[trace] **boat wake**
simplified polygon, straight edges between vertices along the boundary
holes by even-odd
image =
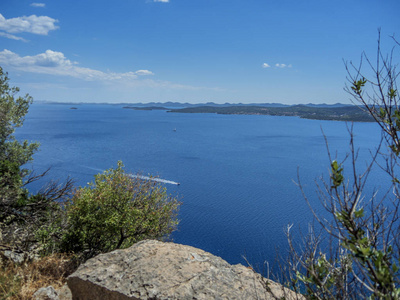
[[[133,178],[137,178],[145,180],[150,180],[155,182],[166,183],[164,184],[180,185],[180,183],[174,181],[163,179],[156,177],[143,176],[143,175],[128,174],[129,177]],[[96,168],[93,168],[88,166],[84,166],[84,167],[97,171],[104,172],[104,170]]]
[[[180,183],[168,180],[155,177],[151,177],[140,175],[129,174],[130,177],[133,178],[137,178],[145,180],[149,180],[157,182],[169,184],[176,185],[180,185]]]

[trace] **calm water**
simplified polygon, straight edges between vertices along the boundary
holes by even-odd
[[[296,184],[298,166],[301,179],[312,202],[316,203],[314,179],[324,172],[326,176],[329,165],[325,144],[321,131],[322,127],[329,141],[331,149],[339,149],[339,155],[347,152],[349,140],[345,123],[340,122],[307,120],[291,117],[167,113],[163,111],[137,111],[124,109],[120,106],[104,105],[78,105],[78,110],[71,110],[69,105],[33,104],[24,125],[17,133],[17,138],[41,142],[40,150],[34,157],[33,168],[39,172],[51,166],[51,177],[62,180],[69,176],[76,179],[77,185],[83,185],[92,180],[94,174],[111,167],[115,167],[118,160],[122,160],[129,172],[157,175],[164,179],[179,182],[179,186],[166,184],[168,191],[179,196],[183,203],[179,216],[181,220],[178,231],[172,235],[175,242],[195,246],[219,256],[231,263],[244,263],[242,256],[246,256],[250,263],[258,265],[274,260],[276,247],[280,247],[283,254],[287,244],[283,230],[289,223],[306,231],[311,214]],[[355,128],[356,142],[360,150],[360,165],[370,156],[368,150],[374,148],[379,141],[380,131],[374,123],[356,123]],[[376,175],[370,180],[379,187],[383,175]],[[32,192],[38,188],[37,184],[31,187]]]

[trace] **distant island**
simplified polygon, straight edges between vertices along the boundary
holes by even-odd
[[[374,121],[370,114],[364,111],[362,106],[337,103],[335,104],[305,104],[291,105],[275,103],[256,103],[246,104],[240,103],[236,104],[230,103],[218,104],[211,102],[195,104],[190,103],[168,102],[152,102],[148,103],[105,103],[111,105],[124,105],[123,108],[127,109],[147,111],[156,110],[164,110],[169,113],[204,113],[227,114],[258,115],[283,116],[292,116],[306,119],[343,121],[356,122],[372,122]],[[39,101],[39,103],[56,104],[73,104],[71,103]],[[101,104],[99,103],[74,103],[75,105],[84,104]],[[75,106],[70,109],[77,109]]]
[[[261,115],[282,116],[294,116],[307,119],[322,120],[350,121],[361,122],[372,122],[374,121],[372,117],[358,106],[343,106],[327,107],[300,105],[292,105],[294,106],[276,107],[254,106],[228,106],[224,107],[208,106],[191,107],[179,109],[174,109],[168,110],[168,112],[179,113],[205,113],[228,114]]]

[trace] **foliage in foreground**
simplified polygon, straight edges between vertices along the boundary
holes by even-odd
[[[68,180],[62,185],[50,181],[37,195],[29,195],[26,185],[43,177],[48,172],[38,175],[34,175],[24,166],[32,160],[32,156],[39,147],[39,143],[30,143],[26,140],[21,142],[16,139],[14,135],[15,129],[22,126],[32,100],[28,94],[24,96],[18,96],[19,87],[10,87],[8,76],[0,66],[0,243],[22,250],[30,250],[38,245],[37,232],[45,231],[54,226],[55,220],[60,220],[62,213],[59,202],[67,198],[72,190],[72,181]],[[50,233],[47,239],[53,239]]]
[[[118,162],[118,168],[110,169],[101,174],[95,175],[95,180],[86,187],[79,188],[66,206],[67,220],[68,226],[62,242],[62,250],[67,252],[82,253],[85,259],[92,257],[100,253],[108,252],[115,249],[129,247],[134,243],[144,239],[166,237],[175,229],[178,223],[177,216],[177,211],[180,204],[176,199],[167,194],[166,189],[155,181],[143,179],[139,176],[132,177],[124,171],[122,162]]]
[[[368,79],[363,74],[363,65],[356,67],[351,63],[347,66],[350,86],[345,89],[353,96],[356,103],[362,104],[365,110],[371,115],[382,130],[383,139],[375,152],[371,152],[371,160],[366,166],[363,172],[359,171],[357,162],[358,152],[355,148],[353,133],[350,127],[350,152],[340,164],[328,151],[330,162],[330,180],[321,179],[317,185],[317,192],[323,207],[330,217],[329,221],[318,214],[304,195],[323,231],[318,233],[312,228],[300,248],[294,244],[289,226],[287,232],[290,248],[290,256],[282,275],[286,275],[286,281],[296,292],[303,292],[308,299],[400,299],[400,243],[400,195],[398,174],[399,170],[400,140],[400,106],[397,85],[398,73],[392,61],[393,53],[389,56],[384,56],[381,51],[379,37],[377,58],[375,66],[364,54],[363,58],[374,75]],[[375,192],[368,197],[365,190],[367,178],[374,166],[382,169],[387,176],[384,180],[390,186],[380,199]],[[326,235],[329,240],[329,248],[322,248],[327,244]],[[347,164],[343,163],[347,158]]]
[[[33,294],[40,288],[51,285],[56,289],[60,288],[65,284],[67,276],[73,273],[77,267],[77,261],[72,257],[58,254],[54,254],[39,259],[35,261],[27,261],[21,264],[17,264],[10,261],[3,261],[3,264],[0,264],[0,299],[17,300],[25,300],[32,299]]]
[[[23,180],[29,174],[29,170],[21,167],[32,159],[33,153],[38,149],[38,144],[26,141],[20,142],[15,139],[14,134],[15,128],[22,126],[24,119],[29,107],[32,102],[32,98],[28,95],[16,97],[19,91],[18,87],[10,87],[8,83],[9,78],[0,66],[0,223],[3,228],[17,222],[23,222],[30,217],[25,211],[25,204],[28,200],[27,190],[23,188]]]

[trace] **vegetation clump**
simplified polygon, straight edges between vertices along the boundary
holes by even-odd
[[[132,177],[124,171],[122,162],[118,162],[117,168],[108,170],[101,174],[95,175],[95,180],[87,186],[78,189],[66,204],[67,221],[68,225],[62,243],[62,249],[67,252],[83,253],[86,259],[98,254],[121,248],[126,248],[141,240],[152,238],[156,239],[168,236],[177,227],[177,210],[180,203],[174,198],[167,194],[166,189],[154,181],[145,179],[138,176]]]
[[[0,66],[0,243],[21,251],[30,251],[37,246],[36,233],[53,226],[54,220],[59,220],[60,214],[60,206],[56,201],[62,200],[69,195],[72,190],[72,180],[67,180],[66,184],[60,185],[55,182],[50,182],[38,193],[34,195],[29,194],[26,185],[43,177],[48,171],[36,176],[24,166],[32,160],[33,154],[38,150],[39,144],[16,140],[14,135],[15,129],[23,125],[24,119],[32,102],[32,98],[28,94],[18,97],[19,87],[10,87],[8,76]]]
[[[52,255],[41,257],[33,261],[26,261],[22,263],[16,263],[9,260],[0,265],[0,300],[28,300],[33,299],[33,294],[39,289],[43,287],[51,286],[56,289],[60,288],[65,284],[66,278],[76,270],[78,262],[73,256],[61,254],[52,254]]]

